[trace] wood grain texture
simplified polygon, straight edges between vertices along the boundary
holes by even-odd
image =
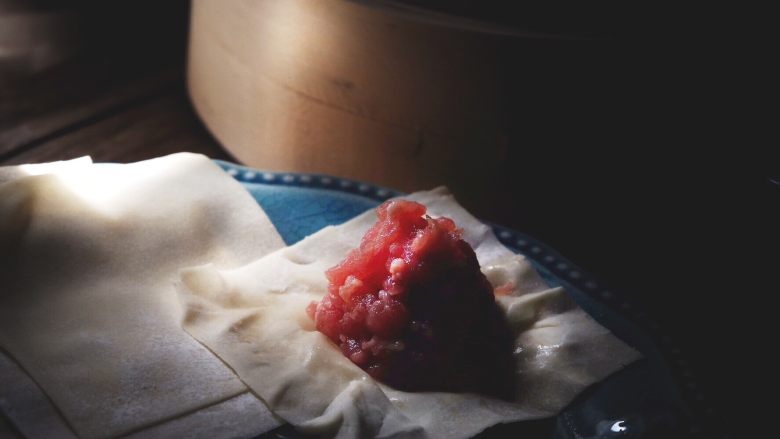
[[[213,158],[231,159],[206,132],[193,113],[183,89],[172,87],[159,96],[133,107],[109,116],[90,125],[51,139],[31,149],[20,153],[6,160],[3,164],[18,164],[61,160],[90,154],[95,162],[133,162],[182,151],[202,153]]]
[[[497,36],[430,24],[352,2],[242,1],[223,5],[203,0],[193,2],[187,84],[197,111],[213,134],[237,157],[247,164],[277,170],[327,173],[365,180],[409,191],[445,184],[458,191],[462,175],[469,175],[469,181],[491,181],[505,155],[506,135],[502,127],[496,77]]]
[[[153,67],[126,69],[97,62],[72,63],[27,81],[0,86],[0,161],[11,157],[19,151],[30,149],[46,140],[73,130],[86,123],[117,112],[158,95],[183,80],[179,69]]]

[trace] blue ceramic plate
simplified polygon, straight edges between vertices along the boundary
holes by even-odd
[[[589,389],[569,406],[554,420],[495,428],[486,432],[487,436],[519,435],[525,432],[559,438],[659,437],[696,431],[687,403],[688,395],[681,395],[673,377],[690,376],[681,366],[684,362],[667,363],[657,346],[668,344],[669,337],[657,332],[657,326],[643,321],[630,311],[635,307],[612,292],[605,290],[598,281],[547,245],[525,234],[493,224],[493,230],[504,245],[530,259],[536,268],[551,286],[561,286],[596,320],[630,345],[642,352],[644,358]],[[356,181],[323,175],[266,172],[221,161],[215,162],[243,185],[263,208],[287,244],[292,244],[328,225],[340,224],[392,197],[403,194],[394,190]],[[263,437],[295,437],[296,433],[287,427]],[[670,347],[670,354],[680,355]]]

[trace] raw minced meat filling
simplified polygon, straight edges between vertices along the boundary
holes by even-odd
[[[375,378],[401,390],[428,391],[475,392],[508,398],[514,391],[513,379],[512,336],[505,318],[496,304],[492,287],[480,270],[474,250],[461,238],[461,232],[451,219],[425,216],[426,206],[411,201],[391,200],[377,208],[378,220],[363,238],[359,247],[352,250],[342,262],[327,271],[328,293],[319,303],[313,302],[307,309],[317,328],[339,346],[344,355]]]

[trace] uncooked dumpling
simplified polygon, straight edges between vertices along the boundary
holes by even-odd
[[[339,437],[404,436],[443,438],[471,436],[498,423],[553,416],[580,392],[640,356],[589,317],[559,288],[549,288],[522,256],[515,255],[499,243],[490,229],[462,209],[444,189],[404,197],[425,204],[432,216],[448,216],[464,229],[463,238],[473,246],[484,270],[496,284],[514,283],[516,287],[499,301],[516,333],[515,351],[519,383],[513,403],[473,394],[421,392],[401,392],[378,383],[345,357],[333,343],[315,329],[304,308],[312,301],[321,299],[328,285],[323,271],[339,262],[357,244],[376,218],[372,210],[340,226],[328,227],[296,244],[273,253],[235,270],[223,270],[211,265],[182,270],[180,296],[185,309],[182,326],[226,362],[256,394],[260,396],[277,415],[306,432],[335,434]]]

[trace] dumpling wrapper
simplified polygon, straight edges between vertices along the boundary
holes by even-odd
[[[114,437],[180,417],[164,431],[187,431],[187,421],[200,422],[210,413],[218,410],[225,426],[232,421],[244,422],[249,408],[263,432],[280,424],[260,401],[247,402],[248,389],[230,369],[180,328],[181,309],[174,288],[180,267],[208,262],[224,268],[241,266],[285,245],[263,211],[243,188],[206,157],[184,153],[127,165],[89,165],[83,161],[59,165],[6,168],[0,170],[6,181],[0,185],[0,349],[15,360],[0,362],[0,379],[12,380],[13,386],[0,383],[1,408],[21,431],[34,437],[65,437],[45,398],[35,392],[37,383],[79,437]],[[23,369],[34,381],[24,383],[17,378]],[[48,426],[31,424],[45,413]],[[205,407],[210,411],[195,417],[191,413]]]
[[[10,166],[4,166],[0,167],[0,184],[13,180],[33,175],[59,174],[83,170],[92,165],[92,159],[88,155],[74,159],[47,163]]]
[[[427,204],[429,215],[451,217],[464,231],[464,239],[474,247],[483,270],[495,286],[511,281],[518,285],[511,295],[498,299],[516,333],[515,349],[519,381],[516,391],[516,401],[511,403],[479,395],[436,392],[402,392],[378,383],[341,354],[339,348],[317,330],[305,311],[307,304],[324,296],[328,284],[323,272],[343,259],[347,252],[358,245],[365,231],[377,220],[373,210],[339,226],[328,227],[294,245],[275,252],[239,269],[221,270],[209,265],[182,270],[179,292],[185,311],[182,327],[222,358],[277,415],[305,432],[332,434],[338,437],[416,437],[447,438],[472,436],[495,424],[553,416],[583,390],[641,356],[593,320],[559,288],[549,288],[525,259],[502,246],[491,231],[458,205],[444,188],[403,197]]]

